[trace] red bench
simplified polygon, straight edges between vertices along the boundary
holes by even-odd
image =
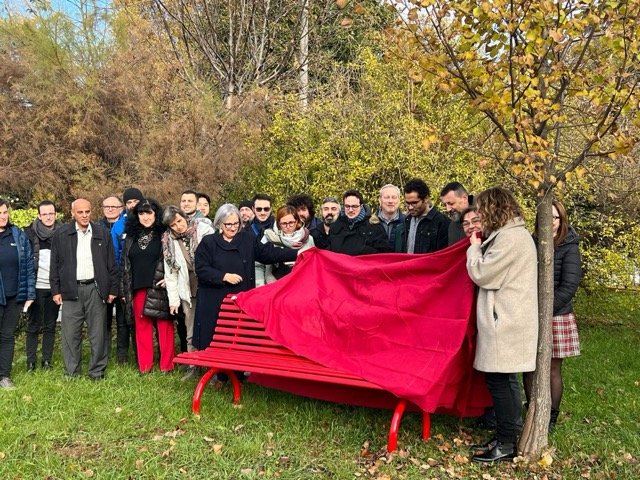
[[[385,390],[381,387],[356,376],[326,367],[294,353],[288,349],[275,343],[267,334],[263,323],[245,315],[234,302],[232,296],[228,296],[223,302],[213,339],[209,347],[200,351],[183,353],[175,357],[174,363],[200,366],[209,368],[196,386],[192,402],[192,412],[199,415],[201,398],[205,388],[212,377],[219,372],[226,373],[233,384],[233,403],[240,403],[242,385],[233,372],[239,371],[346,386],[357,387],[373,390]],[[391,421],[388,437],[388,451],[395,451],[397,447],[397,437],[400,423],[408,402],[398,397]],[[422,439],[430,438],[430,414],[423,411]]]

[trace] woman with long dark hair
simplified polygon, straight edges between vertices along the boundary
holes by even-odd
[[[561,202],[554,200],[552,206],[554,243],[554,294],[552,328],[553,339],[552,356],[550,370],[551,413],[549,431],[553,432],[558,418],[563,391],[562,366],[564,358],[580,355],[580,345],[577,326],[572,303],[582,277],[581,260],[579,249],[579,237],[569,222],[565,207]],[[528,403],[531,395],[533,374],[529,372],[523,375],[525,393]],[[536,219],[536,239],[538,231],[538,219]]]
[[[476,207],[482,223],[482,232],[472,233],[467,254],[467,269],[470,277],[479,288],[477,303],[477,324],[478,332],[474,368],[485,373],[486,382],[493,399],[496,419],[496,437],[478,448],[472,459],[477,462],[492,463],[498,461],[509,461],[516,456],[516,443],[522,427],[522,410],[520,393],[517,374],[535,370],[538,328],[537,271],[537,256],[534,241],[525,226],[522,211],[512,194],[504,188],[496,187],[480,193],[476,199]]]
[[[174,344],[174,327],[169,312],[169,304],[164,281],[164,263],[161,240],[164,229],[162,222],[162,209],[155,200],[147,199],[137,204],[127,219],[125,230],[126,235],[121,256],[122,266],[122,289],[126,305],[125,313],[128,323],[134,325],[139,371],[147,374],[153,367],[154,350],[153,345],[154,326],[157,326],[160,355],[160,371],[165,372],[173,370]]]

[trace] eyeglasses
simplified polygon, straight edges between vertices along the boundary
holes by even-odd
[[[360,208],[361,205],[346,205],[345,203],[344,208],[346,210],[355,210],[359,208]]]
[[[269,212],[271,209],[271,207],[255,207],[255,211],[258,212]]]
[[[468,227],[472,225],[476,225],[481,224],[481,219],[479,218],[474,218],[469,221],[466,221],[462,222],[462,226],[464,227]]]
[[[295,226],[297,222],[295,221],[291,221],[287,222],[281,222],[278,224],[282,227],[290,227]]]
[[[231,223],[224,223],[222,224],[225,228],[230,229],[237,228],[240,226],[240,222],[235,222]]]
[[[120,205],[103,205],[102,208],[105,209],[115,209],[122,208],[122,206]]]
[[[57,214],[55,213],[42,213],[38,215],[46,217],[52,216],[54,216]]]
[[[409,207],[414,207],[416,206],[424,200],[418,200],[416,201],[405,201],[406,206]]]

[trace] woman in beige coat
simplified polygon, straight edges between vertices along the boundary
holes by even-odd
[[[535,370],[538,328],[537,285],[537,260],[535,244],[524,223],[522,212],[513,195],[506,189],[495,187],[482,192],[476,199],[476,206],[482,222],[482,236],[479,231],[472,235],[467,253],[467,269],[471,278],[479,288],[477,304],[477,322],[478,334],[474,368],[485,373],[487,384],[493,398],[497,424],[496,437],[480,447],[473,460],[479,462],[509,461],[516,456],[516,443],[521,427],[522,409],[517,374]]]

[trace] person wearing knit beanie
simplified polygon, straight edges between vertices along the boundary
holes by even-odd
[[[135,206],[139,202],[144,200],[144,196],[140,190],[134,187],[130,187],[125,190],[123,194],[123,202],[125,205],[127,211],[131,211]]]

